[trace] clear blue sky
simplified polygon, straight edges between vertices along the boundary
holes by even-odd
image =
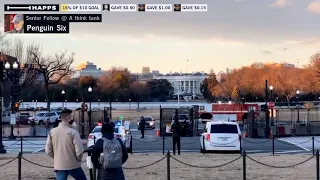
[[[256,62],[287,62],[297,65],[299,59],[299,66],[308,63],[310,55],[319,52],[320,42],[320,1],[316,0],[197,0],[198,4],[208,4],[208,12],[118,12],[111,12],[103,14],[103,23],[99,24],[95,23],[89,24],[80,23],[71,25],[71,33],[67,35],[34,34],[20,35],[11,35],[24,38],[28,42],[37,42],[42,44],[44,53],[48,54],[60,50],[67,50],[76,54],[76,65],[84,61],[89,61],[93,62],[103,69],[108,69],[113,66],[127,67],[133,72],[141,72],[142,66],[150,66],[151,69],[163,72],[187,71],[203,71],[208,72],[212,67],[216,72],[223,71],[227,68],[236,68]],[[53,0],[45,2],[64,4],[69,3],[78,4],[90,2],[86,0]],[[134,3],[132,0],[93,0],[89,3],[130,3]],[[25,3],[25,0],[4,0],[5,3]],[[158,4],[159,0],[142,0],[136,3],[153,3]],[[161,3],[180,3],[177,1],[161,0]],[[195,0],[181,0],[180,2],[194,4]],[[42,3],[42,0],[30,0],[29,3]],[[1,10],[1,19],[3,19],[3,6],[0,6]]]

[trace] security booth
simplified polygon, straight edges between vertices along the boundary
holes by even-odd
[[[199,106],[197,105],[193,105],[189,112],[190,114],[190,119],[191,123],[190,128],[190,136],[195,136],[199,135],[199,118],[198,120],[199,114]]]
[[[171,125],[172,125],[175,119],[176,119],[181,123],[182,129],[182,136],[192,136],[197,135],[198,127],[198,120],[197,115],[198,109],[197,105],[192,107],[180,107],[179,109],[173,108],[161,108],[160,111],[160,135],[163,136],[168,136],[172,135],[171,129]]]
[[[172,134],[170,132],[172,120],[171,119],[173,115],[175,112],[175,108],[160,108],[160,135],[163,136]]]
[[[258,129],[264,124],[259,124],[258,119],[256,118],[258,118],[257,114],[254,110],[250,110],[249,112],[243,114],[242,120],[244,125],[244,130],[246,134],[247,137],[255,138],[259,137],[259,133],[258,135],[259,130]],[[261,129],[264,129],[264,127],[263,125]]]

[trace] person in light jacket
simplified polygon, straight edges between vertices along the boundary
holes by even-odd
[[[72,110],[66,109],[61,111],[61,123],[59,123],[58,127],[54,128],[49,132],[46,144],[45,151],[50,157],[54,159],[54,168],[56,175],[57,180],[67,180],[69,175],[73,177],[74,179],[79,180],[87,180],[87,179],[83,170],[81,167],[82,160],[84,149],[80,136],[78,132],[72,125],[73,121],[72,116]]]

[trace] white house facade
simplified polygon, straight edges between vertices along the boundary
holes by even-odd
[[[195,74],[178,74],[166,75],[154,76],[153,79],[165,79],[169,81],[174,89],[174,95],[182,94],[189,93],[187,94],[192,94],[193,97],[201,95],[200,86],[204,79],[207,78],[207,74],[202,73],[199,73]]]

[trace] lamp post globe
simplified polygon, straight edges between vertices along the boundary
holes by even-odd
[[[300,94],[300,90],[297,90],[296,93],[298,96]]]
[[[88,89],[88,92],[92,92],[92,88],[90,86]]]
[[[65,94],[65,91],[63,90],[62,89],[61,94]]]
[[[14,62],[12,66],[14,70],[15,69],[18,69],[18,65],[19,66],[17,62]]]
[[[270,92],[271,91],[273,90],[273,86],[271,84],[269,87]]]
[[[10,64],[11,63],[7,62],[5,64],[5,69],[8,69],[6,70],[10,69]]]

